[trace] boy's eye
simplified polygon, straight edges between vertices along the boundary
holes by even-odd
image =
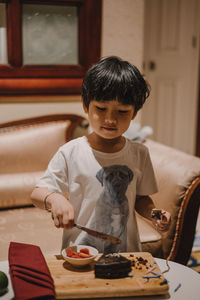
[[[121,114],[125,114],[129,112],[128,110],[119,110],[120,115]]]
[[[96,106],[97,110],[104,111],[107,109],[103,107]]]

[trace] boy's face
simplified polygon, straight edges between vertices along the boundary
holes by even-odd
[[[124,105],[116,100],[106,101],[100,101],[92,100],[89,105],[89,110],[83,105],[85,111],[88,115],[90,125],[95,133],[101,137],[107,139],[113,139],[118,137],[122,135],[128,128],[132,119],[137,115],[134,112],[134,106],[130,105]]]

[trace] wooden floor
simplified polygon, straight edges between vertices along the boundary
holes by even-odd
[[[26,208],[12,209],[0,211],[0,260],[7,260],[8,256],[8,251],[9,245],[11,241],[27,243],[37,245],[41,248],[43,254],[51,254],[58,253],[59,255],[62,241],[62,229],[57,229],[52,222],[51,215],[47,212],[43,210],[33,207],[28,207]]]

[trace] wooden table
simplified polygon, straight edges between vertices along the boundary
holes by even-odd
[[[94,271],[94,264],[91,264],[83,268],[76,268],[68,263],[69,262],[63,260],[62,256],[46,256],[47,263],[54,281],[57,299],[66,299],[99,298],[122,297],[142,295],[152,295],[167,294],[169,288],[167,283],[162,284],[164,279],[157,264],[150,253],[143,252],[141,253],[122,253],[122,255],[133,261],[136,267],[132,267],[132,276],[118,279],[105,279],[95,278]],[[160,277],[148,279],[142,277],[146,275],[156,276],[148,272],[153,266],[154,271],[161,275]],[[145,264],[140,263],[141,258]]]

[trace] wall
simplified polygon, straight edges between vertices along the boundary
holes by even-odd
[[[117,55],[132,62],[140,69],[142,65],[143,44],[144,0],[103,0],[102,35],[102,45],[101,54],[102,56],[113,55]],[[79,96],[67,97],[51,97],[37,98],[37,102],[34,102],[34,97],[23,98],[23,103],[19,96],[18,98],[9,97],[5,103],[5,97],[0,97],[0,123],[40,115],[58,113],[76,113],[84,116],[81,102]],[[24,102],[27,98],[28,102]],[[136,118],[139,120],[139,116]]]
[[[134,64],[140,69],[141,69],[143,57],[143,43],[144,21],[144,2],[140,0],[104,0],[103,5],[103,15],[102,38],[102,56],[113,55],[117,55],[129,61]]]

